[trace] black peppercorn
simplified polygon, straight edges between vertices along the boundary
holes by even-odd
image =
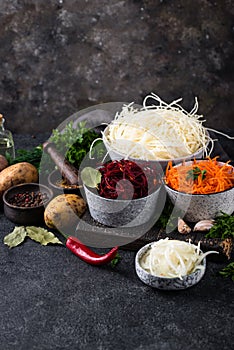
[[[48,198],[47,194],[39,191],[37,192],[32,192],[27,192],[15,194],[10,200],[9,198],[9,204],[20,207],[36,207],[42,205]]]

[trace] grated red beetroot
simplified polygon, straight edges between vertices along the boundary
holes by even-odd
[[[102,166],[99,170],[102,174],[102,178],[98,188],[99,195],[106,198],[111,199],[135,199],[145,197],[156,189],[157,183],[156,172],[148,167],[141,167],[133,161],[127,160],[115,160]]]

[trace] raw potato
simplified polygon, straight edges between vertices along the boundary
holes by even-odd
[[[8,166],[8,162],[6,158],[2,155],[0,155],[0,172]]]
[[[24,183],[38,182],[38,172],[36,168],[36,167],[29,163],[25,162],[21,162],[10,166],[6,168],[0,172],[0,198],[2,198],[4,192],[11,187],[19,184]]]
[[[47,206],[44,213],[44,220],[46,224],[49,228],[54,228],[61,229],[65,227],[69,227],[73,228],[77,223],[80,216],[85,212],[86,208],[86,204],[82,197],[75,194],[62,194],[55,197]]]

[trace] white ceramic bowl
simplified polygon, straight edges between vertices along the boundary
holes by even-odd
[[[223,212],[230,215],[234,212],[234,186],[230,189],[221,192],[209,194],[190,194],[177,191],[168,186],[169,185],[164,184],[167,193],[171,201],[176,208],[181,212],[180,216],[186,220],[192,222],[197,222],[201,220],[210,219],[215,218]],[[219,162],[222,166],[225,163]],[[180,165],[180,164],[174,166],[176,167]],[[192,162],[187,162],[188,164]]]
[[[149,160],[148,162],[153,164],[155,165],[159,164],[164,171],[169,161],[171,161],[175,164],[178,164],[184,161],[188,161],[194,159],[194,158],[199,159],[203,158],[205,153],[205,149],[206,148],[202,147],[195,152],[189,155],[183,157],[170,159]],[[112,160],[118,160],[125,159],[126,155],[126,154],[122,153],[115,149],[113,147],[109,141],[108,141],[107,137],[109,130],[109,126],[107,126],[103,132],[103,142],[107,150],[109,155]],[[144,159],[136,158],[129,156],[126,158],[137,163],[138,164],[144,163],[147,161]],[[209,134],[207,131],[207,136],[209,139]],[[208,140],[206,147],[207,147],[209,142]]]
[[[163,290],[181,290],[186,289],[193,286],[199,282],[205,274],[206,266],[206,258],[204,258],[201,264],[205,267],[203,270],[199,269],[188,275],[182,277],[182,279],[178,278],[171,278],[159,276],[152,275],[142,268],[140,263],[141,259],[146,252],[151,248],[151,245],[155,242],[152,242],[142,247],[137,253],[135,259],[135,267],[136,273],[140,280],[147,285],[151,286],[151,287]]]

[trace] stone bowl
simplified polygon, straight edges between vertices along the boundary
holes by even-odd
[[[156,207],[160,192],[161,186],[160,186],[151,194],[146,197],[141,198],[137,199],[128,200],[108,199],[100,196],[96,190],[94,193],[93,189],[89,188],[84,185],[85,194],[90,213],[93,219],[102,224],[107,226],[114,227],[129,226],[127,227],[139,226],[148,222],[154,216]]]
[[[199,159],[203,158],[205,153],[205,149],[208,145],[209,141],[208,140],[206,147],[202,147],[197,150],[197,151],[186,156],[170,159],[166,159],[150,160],[152,159],[147,160],[147,162],[153,166],[161,167],[162,170],[165,170],[169,161],[171,161],[175,164],[178,164],[184,161],[188,161],[194,159],[194,158]],[[109,130],[109,126],[107,126],[103,132],[102,137],[103,142],[111,159],[113,160],[117,160],[124,159],[126,158],[135,162],[138,164],[145,163],[146,161],[145,159],[136,158],[129,156],[127,156],[127,154],[122,153],[112,147],[112,146],[108,140],[107,137]],[[209,140],[209,134],[207,131],[207,137]]]
[[[148,286],[162,290],[183,290],[193,286],[197,284],[201,280],[205,273],[206,269],[206,258],[205,256],[201,264],[205,267],[202,271],[201,269],[196,270],[190,274],[182,277],[182,279],[178,278],[171,278],[160,276],[153,275],[151,274],[141,267],[140,261],[143,256],[151,247],[154,242],[150,242],[152,243],[147,244],[140,249],[137,253],[135,259],[135,267],[136,273],[140,280]]]
[[[223,212],[230,215],[234,212],[234,187],[224,191],[216,193],[208,194],[190,194],[178,191],[173,189],[164,183],[165,188],[168,195],[172,203],[181,213],[181,217],[190,222],[197,222],[201,220],[213,219],[219,215]],[[224,166],[224,163],[220,162],[218,163]],[[179,164],[174,166],[179,166]]]
[[[4,213],[7,218],[11,221],[16,224],[23,225],[38,225],[44,223],[44,213],[45,207],[53,197],[53,191],[46,186],[36,183],[26,183],[24,184],[20,184],[12,187],[4,192],[3,196],[4,208]],[[37,193],[39,192],[47,194],[47,199],[43,201],[43,204],[32,207],[26,207],[13,205],[8,202],[17,194],[22,194],[26,192],[33,192]]]
[[[54,195],[59,195],[64,193],[67,194],[74,194],[81,195],[81,194],[80,190],[82,186],[77,185],[70,185],[72,186],[66,185],[66,187],[61,185],[63,179],[61,173],[56,169],[55,168],[48,176],[48,183],[49,187],[53,190]]]

